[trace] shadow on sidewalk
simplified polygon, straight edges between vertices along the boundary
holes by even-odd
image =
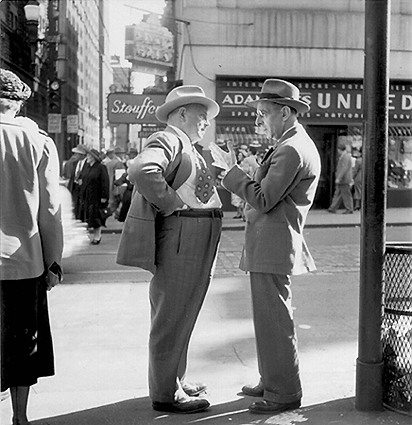
[[[253,414],[248,411],[248,406],[253,399],[245,396],[237,400],[215,405],[205,412],[196,414],[183,415],[165,414],[153,411],[148,397],[144,397],[120,402],[55,417],[38,420],[30,422],[34,425],[100,425],[104,424],[123,425],[168,424],[218,424],[253,425],[261,424],[282,425],[324,425],[328,424],[351,425],[368,425],[385,424],[410,425],[410,417],[386,410],[379,412],[360,412],[355,409],[355,398],[347,398],[336,400],[274,415],[268,414]]]

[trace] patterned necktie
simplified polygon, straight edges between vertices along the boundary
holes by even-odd
[[[194,148],[196,155],[196,179],[195,194],[198,199],[203,203],[207,203],[213,195],[214,191],[214,182],[213,177],[210,171],[206,165],[204,160],[198,152]]]

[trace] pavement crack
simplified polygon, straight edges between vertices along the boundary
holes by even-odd
[[[235,346],[232,346],[233,351],[241,364],[244,366],[246,366],[246,365],[242,360],[237,351]]]

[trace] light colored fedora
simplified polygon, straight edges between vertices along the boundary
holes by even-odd
[[[212,99],[207,97],[201,87],[193,85],[185,85],[174,88],[167,96],[164,104],[158,107],[156,111],[156,118],[163,123],[167,123],[168,115],[174,110],[179,107],[190,104],[200,104],[206,106],[208,110],[208,119],[211,119],[217,116],[220,110],[219,105]]]
[[[85,145],[81,144],[78,144],[78,145],[72,148],[72,152],[74,153],[83,154],[81,155],[86,155]]]
[[[300,100],[300,93],[298,88],[294,85],[286,81],[278,79],[266,79],[263,85],[258,100],[247,102],[246,105],[255,108],[257,108],[259,102],[263,100],[289,106],[301,113],[308,112],[310,108],[309,104]]]

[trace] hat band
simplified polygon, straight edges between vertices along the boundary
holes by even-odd
[[[278,95],[280,94],[272,93],[261,93],[259,96],[260,99],[281,99],[296,100],[292,98],[290,97],[286,97]]]

